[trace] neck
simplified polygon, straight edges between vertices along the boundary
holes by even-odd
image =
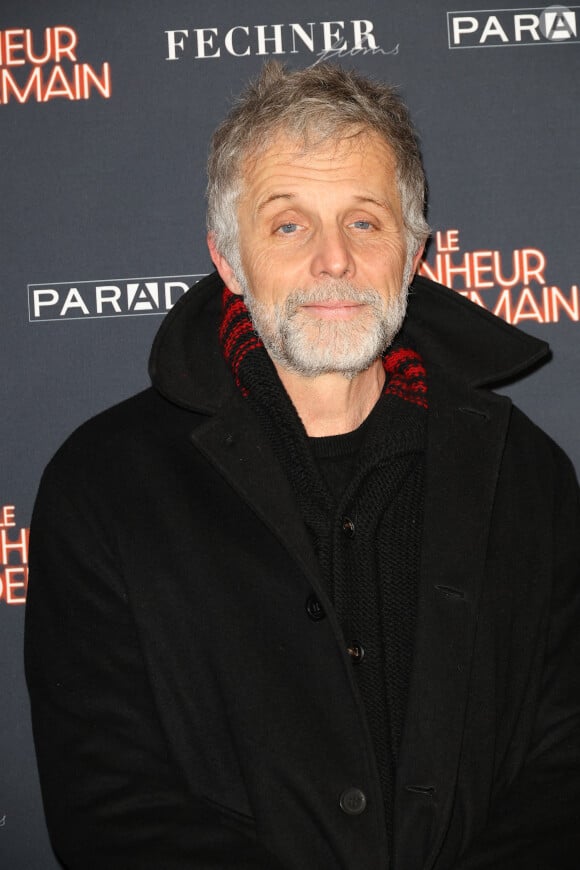
[[[377,401],[384,386],[385,374],[380,357],[368,369],[349,379],[338,373],[331,373],[312,378],[307,378],[293,373],[274,363],[281,381],[292,401],[309,436],[318,437],[342,434],[352,431],[360,426],[369,414]]]

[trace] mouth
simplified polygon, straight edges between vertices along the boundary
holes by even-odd
[[[329,300],[322,302],[304,304],[301,307],[306,314],[315,318],[333,320],[346,320],[354,318],[363,309],[367,307],[366,303],[354,301],[334,300]]]

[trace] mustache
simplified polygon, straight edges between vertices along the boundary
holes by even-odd
[[[282,306],[286,315],[291,316],[296,313],[301,306],[321,304],[329,302],[351,302],[368,305],[381,309],[383,305],[383,300],[379,293],[372,288],[359,289],[348,281],[337,279],[320,287],[308,289],[297,289],[289,293]]]

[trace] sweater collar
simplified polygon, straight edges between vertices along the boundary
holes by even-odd
[[[416,277],[412,285],[404,331],[425,360],[428,369],[434,365],[473,387],[492,386],[517,378],[548,358],[550,349],[546,343],[519,330],[465,299],[455,292],[422,277]],[[153,386],[169,400],[181,406],[209,414],[213,413],[236,389],[221,350],[218,333],[222,314],[223,284],[217,273],[211,273],[183,296],[165,318],[156,336],[150,357],[149,370]]]

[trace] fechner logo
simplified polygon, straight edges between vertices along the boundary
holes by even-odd
[[[448,45],[451,49],[505,47],[578,43],[578,24],[580,6],[555,6],[521,9],[506,9],[447,12]]]
[[[73,320],[92,318],[104,318],[167,313],[191,285],[198,282],[204,274],[120,279],[109,279],[97,281],[88,280],[73,282],[28,284],[29,322]]]
[[[222,27],[192,27],[165,31],[167,47],[166,61],[217,59],[227,55],[237,58],[252,56],[287,55],[310,53],[315,59],[313,65],[326,60],[364,55],[397,55],[399,50],[398,42],[385,49],[378,44],[373,21],[365,19],[331,20],[305,23],[291,22],[252,25],[240,24]]]

